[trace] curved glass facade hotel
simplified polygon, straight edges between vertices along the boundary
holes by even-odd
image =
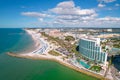
[[[100,62],[105,63],[107,60],[107,53],[106,52],[102,52],[100,44],[100,38],[91,38],[93,39],[89,38],[81,38],[79,42],[79,51],[82,55],[83,56],[91,60],[93,60],[97,62]]]

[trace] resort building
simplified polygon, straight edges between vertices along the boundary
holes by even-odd
[[[83,57],[86,57],[87,59],[95,61],[96,63],[99,62],[105,64],[106,64],[107,58],[108,53],[107,55],[107,53],[102,51],[102,47],[100,45],[100,40],[101,42],[100,38],[95,38],[87,37],[85,38],[81,38],[79,42],[79,51]]]

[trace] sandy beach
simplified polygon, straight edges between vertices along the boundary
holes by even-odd
[[[116,33],[112,34],[102,34],[97,36],[100,38],[106,38],[119,37],[120,35],[120,34],[114,34]]]
[[[37,47],[36,49],[30,52],[26,53],[21,53],[17,54],[9,52],[7,53],[9,56],[21,58],[31,59],[38,60],[50,60],[55,61],[59,63],[72,69],[85,74],[88,75],[98,78],[102,80],[109,80],[107,79],[106,79],[102,76],[98,74],[93,73],[81,68],[81,69],[76,66],[73,65],[69,63],[65,60],[63,60],[63,56],[55,56],[48,54],[48,51],[50,51],[49,45],[48,44],[45,40],[41,38],[39,33],[35,33],[34,31],[30,30],[26,30],[28,33],[29,34],[31,35],[33,39],[36,43],[35,43]]]
[[[10,56],[15,57],[28,59],[39,60],[49,60],[57,62],[61,64],[74,70],[85,74],[91,76],[95,77],[101,80],[107,80],[109,79],[105,79],[103,76],[96,74],[92,73],[83,69],[81,69],[73,65],[68,63],[65,61],[64,61],[61,59],[54,56],[46,55],[42,54],[44,55],[34,54],[18,54],[10,53],[6,53]]]
[[[36,48],[39,46],[40,46],[40,44],[37,38],[34,36],[35,32],[25,29],[24,29],[32,38],[35,44]]]
[[[25,30],[32,38],[35,44],[35,48],[27,51],[28,52],[23,52],[18,54],[28,54],[37,53],[41,54],[40,51],[41,48],[45,46],[43,45],[46,44],[42,38],[41,38],[39,33],[37,33],[34,31],[25,29]]]
[[[24,50],[20,52],[16,52],[16,53],[21,54],[25,53],[29,53],[33,52],[33,51],[38,49],[40,46],[41,48],[39,40],[34,36],[35,32],[25,29],[23,29],[26,33],[27,34],[31,37],[32,41],[32,45],[29,46],[31,47],[29,47]]]

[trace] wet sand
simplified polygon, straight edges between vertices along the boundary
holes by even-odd
[[[79,68],[64,61],[53,57],[51,57],[44,55],[34,54],[36,55],[23,54],[19,54],[9,53],[10,52],[6,53],[10,56],[15,57],[28,59],[39,60],[48,60],[55,61],[61,64],[74,70],[85,74],[91,76],[95,77],[101,80],[109,80],[100,75],[90,72],[86,70],[82,69]]]
[[[30,53],[33,52],[33,51],[38,49],[40,46],[41,48],[41,46],[37,38],[36,39],[33,33],[34,32],[26,29],[24,29],[27,33],[28,34],[30,35],[33,41],[33,45],[29,48],[19,53],[16,54]]]
[[[37,60],[48,60],[55,61],[61,64],[70,68],[74,70],[85,74],[91,76],[95,77],[102,80],[109,80],[107,79],[106,79],[102,76],[88,71],[83,69],[81,69],[69,63],[58,57],[50,55],[46,53],[42,54],[38,54],[34,53],[33,52],[41,47],[43,45],[40,45],[40,42],[38,40],[39,36],[38,38],[34,36],[36,35],[32,34],[35,32],[28,30],[25,31],[29,32],[27,33],[31,35],[33,39],[36,43],[36,45],[37,45],[35,50],[31,50],[31,51],[27,53],[25,52],[17,54],[12,53],[8,52],[7,54],[10,56],[14,57],[23,58]]]

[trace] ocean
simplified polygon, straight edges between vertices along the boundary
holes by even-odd
[[[51,61],[45,60],[39,60],[23,59],[19,58],[11,57],[6,54],[6,52],[11,51],[16,53],[20,53],[25,51],[27,52],[29,50],[34,48],[34,42],[29,34],[28,34],[22,29],[17,29],[1,28],[0,31],[0,80],[99,80],[95,78],[75,71],[71,69],[59,64],[59,63]]]

